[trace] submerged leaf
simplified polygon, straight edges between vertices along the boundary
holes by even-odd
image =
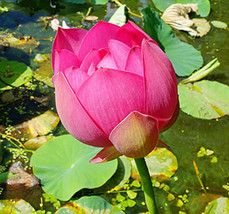
[[[178,91],[181,110],[188,114],[192,115],[194,117],[205,119],[212,119],[221,117],[225,115],[229,114],[229,87],[221,83],[213,81],[202,80],[202,81],[191,84],[178,85]]]
[[[47,111],[40,115],[22,123],[13,126],[11,132],[11,136],[12,136],[23,141],[28,140],[35,137],[40,136],[46,135],[52,131],[54,129],[55,129],[58,124],[60,120],[57,114],[51,111],[52,110],[47,110]],[[1,126],[0,132],[4,133],[6,130],[6,128],[2,128]]]
[[[52,83],[52,79],[53,73],[51,62],[51,56],[50,54],[40,55],[42,54],[37,54],[34,59],[34,61],[35,61],[39,64],[39,68],[35,71],[34,72],[33,77],[38,80],[43,82],[47,85],[51,87],[54,87]]]
[[[41,180],[42,187],[46,193],[53,195],[57,198],[61,200],[69,200],[74,193],[84,188],[94,188],[102,186],[115,172],[117,168],[117,160],[110,161],[105,163],[97,164],[92,164],[88,161],[101,149],[99,148],[89,146],[82,143],[77,140],[70,135],[63,135],[47,142],[34,153],[31,159],[31,166],[33,166],[33,171],[36,176]]]
[[[164,148],[157,148],[149,154],[145,159],[150,173],[151,178],[157,181],[162,182],[168,179],[172,176],[174,175],[178,168],[178,164],[176,156],[170,151],[168,149]],[[132,172],[131,176],[132,178],[140,180],[140,178],[134,161],[131,161],[132,167]]]

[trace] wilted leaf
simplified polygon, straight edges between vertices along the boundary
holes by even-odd
[[[8,90],[13,88],[14,87],[18,87],[30,81],[32,77],[32,70],[28,66],[23,63],[22,63],[15,61],[7,61],[5,60],[0,62],[0,91],[3,90]]]
[[[191,115],[194,117],[205,119],[209,119],[218,118],[223,116],[229,114],[229,87],[221,83],[213,81],[202,80],[193,84],[190,83],[182,85],[178,85],[178,89],[180,105],[181,109],[186,113]]]
[[[111,17],[109,20],[109,24],[110,23],[120,26],[123,26],[126,22],[126,13],[128,9],[127,9],[126,5],[123,5],[119,7]]]
[[[170,26],[166,24],[152,8],[148,7],[142,10],[144,21],[144,31],[150,35],[153,39],[157,41],[160,46],[164,51],[171,61],[174,67],[175,71],[177,75],[182,76],[190,75],[193,71],[198,69],[203,64],[203,59],[200,52],[198,51],[192,46],[179,40],[172,32],[172,30]]]
[[[90,159],[102,149],[83,144],[74,138],[70,135],[63,135],[47,142],[43,146],[36,150],[31,159],[31,166],[33,166],[33,171],[36,176],[41,180],[42,187],[46,193],[53,195],[57,198],[61,200],[69,200],[74,193],[84,188],[94,188],[102,186],[106,181],[108,181],[115,172],[117,168],[117,160],[112,161],[104,163],[97,164],[93,164],[89,163]]]
[[[206,19],[202,18],[201,19],[197,18],[193,19],[192,20],[194,24],[194,27],[196,27],[197,35],[197,36],[201,37],[205,35],[210,31],[211,27],[209,23]]]
[[[177,170],[178,166],[177,159],[175,155],[172,152],[165,148],[157,148],[149,154],[145,159],[150,173],[151,178],[156,180],[160,182],[162,182],[168,179],[172,176],[174,175]],[[132,172],[131,176],[132,178],[140,180],[140,179],[134,160],[131,161],[132,167]]]
[[[214,20],[216,21],[211,21],[211,23],[214,27],[219,28],[226,29],[227,28],[227,24],[221,21],[220,21]]]
[[[199,8],[198,12],[202,17],[206,17],[209,14],[210,10],[210,4],[209,0],[168,0],[164,1],[160,0],[152,0],[157,9],[158,9],[163,12],[164,11],[171,5],[174,4],[179,3],[186,4],[193,3],[191,4],[197,3]]]

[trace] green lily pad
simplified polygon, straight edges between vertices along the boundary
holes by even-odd
[[[172,176],[174,175],[178,168],[178,164],[176,156],[170,151],[166,148],[157,148],[149,154],[145,159],[150,173],[151,178],[157,181],[162,182],[168,179]],[[140,177],[137,169],[134,160],[131,161],[132,166],[132,170],[131,177],[135,179],[140,180]]]
[[[228,214],[229,212],[229,199],[225,197],[221,197],[211,202],[207,205],[205,209],[204,214]]]
[[[210,4],[209,0],[168,0],[164,1],[160,0],[152,0],[157,9],[161,11],[165,11],[170,5],[178,3],[186,4],[197,3],[198,5],[198,12],[202,17],[206,17],[209,14],[210,10]]]
[[[55,214],[65,214],[63,213],[77,214],[81,213],[88,214],[92,213],[95,214],[107,214],[111,213],[112,207],[113,206],[104,199],[98,196],[85,196],[81,198],[65,205],[55,212]]]
[[[203,59],[200,52],[198,51],[192,46],[179,40],[173,33],[171,27],[164,22],[155,11],[151,8],[147,7],[142,10],[144,21],[144,25],[143,30],[148,34],[155,40],[156,40],[159,45],[164,51],[172,63],[176,73],[179,76],[186,76],[191,74],[195,70],[201,67],[203,63]]]
[[[109,20],[109,24],[110,23],[120,26],[123,26],[126,22],[126,13],[128,9],[127,9],[126,5],[123,5],[119,7],[111,17]]]
[[[221,117],[225,115],[229,114],[229,87],[219,82],[213,81],[202,80],[193,84],[186,84],[178,85],[178,91],[180,104],[180,108],[186,113],[198,118],[207,119],[212,119]]]
[[[227,28],[227,24],[221,21],[213,20],[215,21],[211,21],[211,23],[214,27],[219,28],[226,29]]]
[[[32,77],[32,70],[28,66],[23,63],[22,63],[15,61],[7,61],[5,60],[0,62],[0,90],[7,90],[11,89],[15,87],[18,87],[30,81]]]
[[[27,202],[21,199],[19,200],[1,200],[0,203],[0,214],[19,214],[23,213],[24,214],[31,214],[36,213],[35,209]]]
[[[32,155],[31,162],[31,166],[33,166],[33,172],[41,181],[44,191],[51,195],[53,195],[57,198],[64,201],[68,200],[72,197],[74,193],[84,188],[96,188],[102,186],[106,181],[110,179],[115,172],[117,168],[117,160],[112,161],[104,163],[97,164],[93,164],[89,163],[90,159],[96,155],[102,148],[91,147],[80,142],[74,138],[70,135],[63,135],[51,140],[47,142],[41,147]]]

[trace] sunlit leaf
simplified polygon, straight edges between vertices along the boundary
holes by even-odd
[[[186,113],[191,115],[194,117],[205,119],[209,119],[218,118],[223,116],[229,114],[229,86],[213,81],[202,80],[193,84],[190,83],[182,85],[178,85],[178,89],[180,105],[181,109]]]
[[[104,163],[97,164],[93,164],[89,163],[89,160],[102,149],[98,148],[89,146],[82,143],[77,140],[70,135],[63,135],[47,142],[34,153],[31,159],[31,166],[33,166],[33,170],[35,175],[41,180],[42,187],[44,191],[56,197],[61,200],[69,200],[74,193],[84,188],[94,188],[102,186],[115,172],[117,168],[117,160],[112,161]]]
[[[207,205],[205,209],[204,214],[228,214],[229,212],[229,199],[225,197],[221,197],[211,202]]]
[[[125,15],[127,10],[126,5],[123,5],[119,7],[111,17],[109,20],[110,23],[120,26],[123,26],[126,22],[126,15]]]
[[[31,80],[32,76],[32,70],[26,65],[22,63],[15,61],[7,61],[5,60],[0,62],[0,91],[3,90],[7,90],[11,89],[15,87],[18,87],[22,85]]]
[[[142,10],[144,21],[144,31],[150,35],[153,39],[157,41],[160,46],[164,51],[171,61],[174,67],[176,74],[180,76],[184,76],[189,75],[195,70],[201,67],[203,63],[203,59],[200,52],[198,51],[192,46],[179,40],[173,33],[171,27],[164,22],[154,10],[148,7]]]
[[[199,12],[200,15],[204,17],[208,15],[210,11],[210,4],[209,0],[168,0],[164,1],[160,0],[152,0],[157,9],[161,10],[159,11],[164,11],[172,4],[180,3],[184,4],[197,3],[199,8],[198,12]]]
[[[146,159],[147,166],[148,166],[151,178],[152,178],[160,182],[161,182],[168,179],[172,176],[173,176],[176,171],[177,171],[178,165],[177,159],[175,155],[172,152],[165,148],[157,148],[149,154],[145,159]],[[132,167],[132,172],[131,176],[132,178],[140,180],[140,179],[134,160],[131,161]]]

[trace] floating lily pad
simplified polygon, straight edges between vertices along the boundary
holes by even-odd
[[[229,199],[225,197],[221,197],[211,202],[207,205],[205,209],[204,214],[228,214],[229,212]]]
[[[193,3],[197,3],[199,8],[198,11],[201,16],[205,17],[209,14],[210,10],[210,4],[209,0],[168,0],[164,1],[160,0],[152,0],[157,9],[159,9],[161,11],[165,11],[170,5],[178,3],[187,4]]]
[[[38,80],[43,82],[47,85],[51,87],[54,87],[52,83],[52,79],[53,73],[51,62],[51,55],[49,54],[44,55],[38,54],[35,57],[34,61],[36,61],[38,63],[39,67],[36,71],[34,71],[33,77]]]
[[[156,180],[160,182],[162,182],[168,179],[172,176],[174,175],[178,168],[178,164],[176,156],[170,151],[168,149],[164,148],[157,148],[149,154],[145,159],[150,173],[151,178]],[[132,171],[131,176],[135,179],[140,180],[140,177],[137,170],[134,160],[131,161],[132,167]]]
[[[115,172],[117,168],[117,160],[112,161],[104,163],[97,164],[93,164],[89,163],[90,159],[96,155],[102,148],[91,147],[80,142],[74,138],[70,135],[63,135],[51,140],[46,143],[35,152],[32,156],[31,161],[31,165],[33,168],[34,173],[41,181],[42,186],[45,192],[52,195],[61,200],[69,200],[74,193],[84,188],[96,188],[101,186],[107,181],[108,181]]]
[[[227,24],[221,21],[220,21],[214,20],[216,21],[211,21],[211,23],[214,27],[219,28],[226,29],[227,28]]]
[[[119,7],[111,17],[109,20],[110,23],[120,26],[123,26],[126,22],[126,13],[128,9],[127,9],[126,5],[123,5]]]
[[[202,80],[193,84],[190,83],[182,85],[178,85],[178,89],[180,105],[181,109],[186,113],[198,118],[207,119],[212,119],[221,117],[225,115],[229,114],[229,87],[221,83],[213,81]]]
[[[112,207],[113,206],[104,199],[98,196],[85,196],[81,198],[65,205],[55,212],[55,214],[62,214],[66,213],[77,214],[81,213],[88,214],[92,214],[90,213],[97,214],[107,214],[111,213]]]
[[[15,87],[18,87],[30,81],[32,77],[32,70],[26,65],[22,63],[15,61],[7,61],[5,60],[0,62],[0,91],[3,90],[7,90],[11,89]]]
[[[176,74],[180,76],[184,76],[189,75],[195,70],[201,67],[203,63],[203,59],[200,52],[198,51],[192,46],[179,40],[173,33],[171,27],[164,22],[155,11],[151,8],[147,7],[142,10],[144,21],[144,31],[148,34],[155,40],[157,41],[160,46],[164,51],[170,60],[174,67]]]
[[[0,203],[0,214],[19,214],[23,213],[24,214],[31,214],[36,213],[35,209],[27,202],[21,199],[19,200],[1,200]]]

